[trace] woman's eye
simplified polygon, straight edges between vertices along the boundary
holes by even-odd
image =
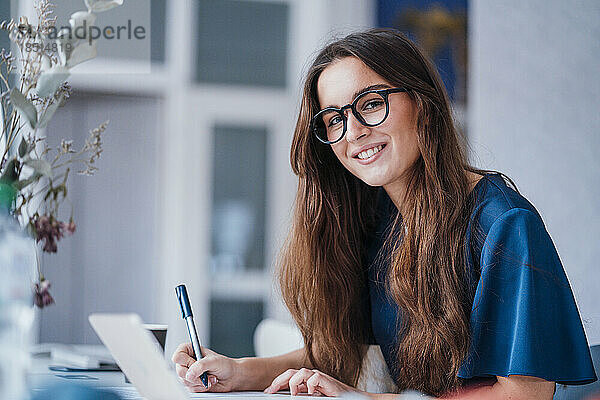
[[[384,104],[384,102],[380,100],[372,100],[368,102],[363,106],[363,110],[371,110],[379,108],[383,106]]]
[[[335,116],[329,120],[328,127],[331,127],[336,125],[342,122],[342,118],[338,116]]]

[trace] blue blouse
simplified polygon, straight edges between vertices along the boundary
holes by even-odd
[[[533,376],[563,384],[584,384],[594,382],[596,378],[586,338],[572,292],[557,252],[539,214],[532,204],[514,190],[508,187],[499,174],[488,174],[479,181],[471,193],[475,200],[466,235],[467,251],[467,266],[474,278],[471,284],[474,296],[470,319],[471,333],[470,350],[459,372],[459,377],[472,381],[496,376],[523,375]],[[382,217],[373,239],[368,246],[367,255],[371,318],[374,339],[381,349],[392,376],[397,376],[393,350],[397,343],[396,319],[400,317],[398,307],[385,292],[384,282],[377,282],[377,276],[384,277],[388,264],[374,262],[385,238],[385,231],[397,210],[382,188],[378,206]]]

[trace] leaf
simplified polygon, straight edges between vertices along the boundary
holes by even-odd
[[[55,66],[44,72],[40,76],[36,85],[36,89],[38,96],[43,97],[48,97],[53,95],[62,83],[66,81],[70,74],[69,70],[65,67],[61,66]]]
[[[60,104],[60,101],[56,100],[46,108],[39,121],[37,126],[40,128],[45,128],[48,122],[49,122],[56,111]]]
[[[35,107],[32,102],[28,99],[17,89],[13,88],[10,92],[10,99],[12,103],[18,110],[21,115],[28,120],[32,128],[35,128],[37,124],[37,111]]]
[[[19,167],[18,161],[14,156],[6,165],[3,173],[0,177],[0,183],[11,184],[15,182],[18,178],[18,165]]]
[[[18,153],[21,158],[25,157],[29,151],[29,146],[25,138],[22,138],[18,149]]]
[[[123,4],[123,0],[85,0],[85,3],[89,11],[96,12],[102,12],[113,8],[119,6]]]
[[[67,61],[74,46],[74,43],[78,40],[74,36],[72,30],[64,26],[58,33],[55,41],[58,47],[58,51],[59,65],[65,66]]]
[[[87,41],[81,41],[73,50],[67,60],[66,67],[71,68],[81,63],[94,58],[97,56],[97,52],[96,41],[92,42],[91,46]]]
[[[50,164],[48,161],[41,159],[29,159],[24,162],[24,164],[34,169],[34,171],[42,175],[52,178],[52,169]]]
[[[38,172],[34,172],[34,174],[30,177],[26,179],[17,181],[18,182],[13,183],[13,187],[20,191],[24,188],[33,183],[38,181],[39,179],[42,175]]]
[[[78,28],[85,28],[86,30],[90,27],[95,25],[94,24],[97,16],[90,12],[86,11],[79,11],[72,14],[69,22],[71,26],[72,32],[74,32],[76,38],[84,40],[88,40],[88,36],[89,32],[85,32],[84,35],[77,35]]]

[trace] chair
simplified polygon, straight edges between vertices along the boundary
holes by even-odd
[[[558,385],[554,397],[555,400],[573,400],[586,399],[595,394],[600,397],[600,380],[593,383],[585,385]],[[595,370],[596,370],[597,375],[600,370],[600,345],[590,346],[590,351]]]
[[[257,326],[254,332],[253,340],[254,344],[255,352],[258,357],[269,357],[289,352],[297,349],[303,347],[303,339],[301,333],[294,325],[276,320],[271,318],[267,318],[262,320]]]

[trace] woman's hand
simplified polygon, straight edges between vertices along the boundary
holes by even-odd
[[[202,349],[204,357],[197,361],[192,356],[194,353],[191,343],[185,343],[178,346],[173,355],[172,360],[176,365],[176,371],[181,380],[188,388],[191,392],[203,392],[207,391],[216,392],[227,392],[236,390],[240,376],[238,372],[238,364],[236,360],[216,353],[204,347]],[[207,372],[208,382],[208,387],[203,386],[200,376],[203,372]]]
[[[290,369],[275,378],[269,387],[265,389],[265,393],[275,393],[280,390],[289,388],[291,395],[296,395],[300,393],[307,393],[311,395],[338,396],[342,393],[351,391],[360,392],[357,389],[343,383],[315,369],[302,368],[301,370]]]

